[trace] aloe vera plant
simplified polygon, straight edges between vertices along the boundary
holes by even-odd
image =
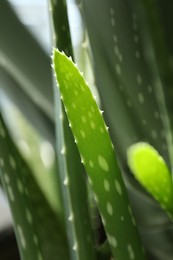
[[[172,18],[169,14],[173,8],[173,3],[163,4],[161,0],[157,1],[140,0],[106,1],[91,0],[76,1],[76,6],[81,13],[87,42],[81,42],[82,52],[88,53],[91,65],[100,102],[98,107],[89,88],[91,84],[86,81],[75,65],[85,58],[74,55],[76,50],[72,44],[70,25],[68,21],[68,1],[60,0],[50,1],[49,13],[52,30],[52,46],[61,50],[54,49],[52,60],[20,21],[7,1],[0,1],[0,94],[0,105],[2,109],[0,119],[0,176],[4,192],[7,196],[11,210],[20,254],[22,260],[32,259],[45,260],[55,259],[84,260],[92,259],[111,260],[138,259],[171,260],[173,256],[172,240],[173,186],[172,182],[173,154],[172,129],[172,36],[171,30]],[[11,99],[28,123],[33,125],[37,133],[53,145],[56,155],[55,171],[45,177],[42,172],[34,171],[30,160],[21,156],[15,136],[9,122],[16,121],[20,126],[20,121],[6,107],[6,99]],[[56,80],[51,73],[51,65],[52,61]],[[93,211],[99,212],[94,217],[96,222],[93,222]],[[32,152],[31,141],[27,140],[29,148]],[[49,186],[53,181],[55,186]]]

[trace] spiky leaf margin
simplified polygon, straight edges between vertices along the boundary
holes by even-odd
[[[135,257],[138,259],[144,259],[144,257],[140,243],[134,220],[132,216],[130,207],[126,191],[115,156],[113,145],[112,145],[108,131],[101,114],[88,86],[83,77],[71,60],[69,59],[62,53],[57,50],[54,50],[53,61],[57,81],[60,89],[61,95],[74,137],[89,178],[102,218],[113,254],[116,259],[134,259]],[[127,235],[123,235],[125,231]]]

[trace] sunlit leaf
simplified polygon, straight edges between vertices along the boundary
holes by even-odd
[[[172,181],[171,174],[164,160],[154,148],[150,145],[146,143],[138,143],[133,145],[129,148],[127,153],[128,157],[128,163],[131,170],[136,178],[154,198],[159,202],[163,209],[165,209],[171,215],[173,215],[173,185]]]
[[[109,136],[108,130],[91,92],[84,79],[74,64],[62,53],[57,50],[54,50],[53,63],[54,61],[54,69],[61,93],[63,102],[65,107],[72,131],[84,165],[88,174],[89,180],[95,194],[95,198],[98,205],[111,247],[113,255],[118,259],[132,259],[135,257],[139,259],[144,259],[144,257],[137,232],[135,224],[128,201],[127,194],[115,156],[114,149]],[[124,236],[122,229],[126,230],[126,236]]]

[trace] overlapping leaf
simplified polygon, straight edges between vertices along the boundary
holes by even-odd
[[[90,182],[93,188],[97,202],[107,234],[109,243],[110,243],[113,255],[117,259],[134,259],[135,257],[139,259],[144,259],[144,257],[137,232],[128,201],[125,187],[116,161],[113,147],[106,127],[103,119],[89,88],[76,67],[64,54],[56,50],[54,50],[53,62],[57,80],[61,92],[62,98],[70,124],[77,145],[84,165],[88,174]],[[122,233],[122,229],[126,230],[126,236]]]
[[[0,36],[1,40],[0,45],[0,75],[1,73],[0,82],[0,87],[3,91],[18,107],[40,133],[49,140],[54,142],[53,121],[53,115],[54,111],[53,102],[53,92],[50,87],[52,83],[50,63],[50,59],[46,53],[27,29],[19,20],[13,9],[7,1],[2,0],[0,3]]]
[[[131,170],[136,178],[145,188],[159,203],[163,209],[167,211],[171,218],[173,214],[173,185],[171,175],[169,170],[164,160],[152,146],[146,143],[136,143],[129,147],[127,155],[128,155],[128,163]]]
[[[84,0],[80,7],[84,14],[90,40],[90,44],[92,50],[96,81],[99,91],[105,112],[104,116],[110,127],[110,132],[125,173],[126,182],[132,202],[133,208],[139,224],[144,242],[152,253],[154,255],[160,256],[160,259],[168,257],[171,259],[173,251],[169,239],[169,233],[168,229],[164,230],[162,238],[163,225],[169,225],[169,220],[158,207],[136,184],[129,174],[126,163],[126,151],[129,146],[138,141],[146,141],[155,147],[163,157],[170,168],[172,161],[172,150],[171,135],[168,116],[166,112],[161,82],[154,56],[150,38],[148,38],[149,34],[148,21],[142,18],[143,12],[138,12],[139,1],[116,1],[110,0],[105,2]],[[152,229],[157,223],[157,233],[153,229],[152,241],[150,241]],[[156,33],[156,28],[151,31]],[[153,8],[153,13],[157,10]],[[163,238],[165,243],[161,242]],[[159,41],[155,41],[156,45]]]
[[[84,168],[83,168],[79,154],[73,140],[71,130],[68,125],[68,121],[61,103],[60,95],[55,82],[54,88],[56,119],[56,130],[57,144],[56,149],[57,153],[58,163],[60,182],[64,205],[64,213],[71,259],[76,260],[86,260],[90,259],[94,260],[96,257],[96,253],[94,247],[94,241],[89,214],[89,210],[87,192],[87,185]],[[67,53],[73,55],[67,13],[66,1],[58,0],[56,1],[51,1],[53,24],[54,28],[53,33],[55,41],[54,44]]]
[[[14,227],[22,260],[40,260],[57,259],[57,255],[62,259],[69,259],[66,236],[63,227],[63,223],[59,221],[59,217],[54,213],[48,204],[44,196],[36,183],[28,166],[22,158],[13,143],[5,126],[1,115],[0,118],[0,162],[1,178],[8,197],[9,202],[14,222]]]

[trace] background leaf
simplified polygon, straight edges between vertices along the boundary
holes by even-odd
[[[164,158],[169,167],[171,167],[171,161],[172,143],[167,140],[171,141],[169,120],[165,108],[164,97],[159,94],[163,88],[158,71],[150,38],[147,38],[149,30],[147,26],[147,20],[140,19],[141,13],[134,6],[134,2],[128,0],[119,2],[110,0],[105,2],[84,0],[80,6],[80,9],[84,15],[88,31],[93,58],[93,65],[95,72],[96,83],[99,91],[103,108],[105,110],[104,117],[107,123],[110,127],[110,133],[124,173],[124,178],[129,191],[129,195],[138,225],[140,229],[142,238],[144,243],[150,252],[152,257],[157,255],[158,259],[171,259],[173,253],[169,237],[170,234],[168,226],[172,225],[165,214],[159,208],[149,196],[142,190],[129,173],[126,160],[126,150],[132,144],[139,141],[146,141],[155,147]],[[157,91],[162,100],[158,100]],[[149,241],[152,233],[152,242]],[[145,25],[141,24],[145,20]],[[165,119],[167,120],[165,125]]]
[[[0,161],[1,177],[3,184],[8,196],[9,203],[12,213],[14,221],[14,226],[21,257],[24,260],[34,259],[38,260],[45,259],[57,259],[57,255],[64,259],[69,259],[66,237],[64,231],[62,222],[60,222],[59,217],[53,212],[32,176],[30,169],[21,156],[14,145],[5,126],[1,115],[0,120]]]
[[[22,112],[38,130],[39,132],[49,140],[54,143],[55,138],[54,133],[54,108],[53,103],[52,78],[50,63],[50,58],[41,47],[32,35],[20,21],[8,2],[9,1],[2,0],[0,3],[0,36],[1,40],[0,45],[0,63],[1,83],[0,87],[5,94],[17,105]]]

